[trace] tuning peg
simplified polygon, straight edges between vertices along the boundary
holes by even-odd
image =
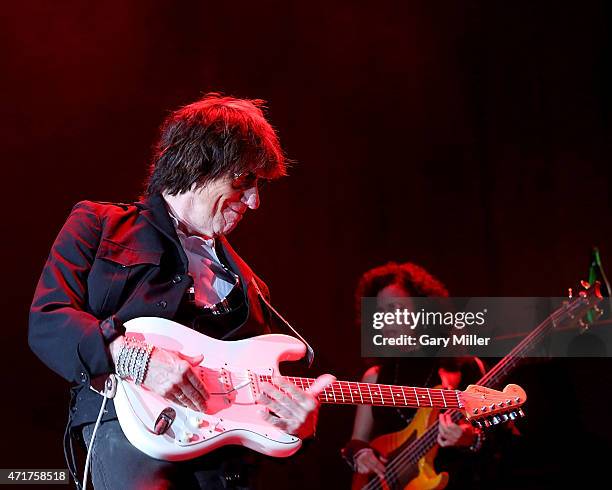
[[[508,415],[504,413],[505,414],[501,414],[501,418],[502,422],[506,423],[509,419]]]
[[[491,427],[492,424],[491,423],[486,417],[484,420],[483,418],[483,423],[485,428]]]
[[[471,422],[473,426],[479,429],[482,429],[483,425],[479,420],[473,419],[472,418]]]
[[[492,417],[492,424],[495,425],[499,425],[497,424],[501,423],[501,419],[496,415]]]
[[[517,413],[514,411],[513,411],[508,414],[508,415],[510,419],[510,420],[514,421],[517,417]]]
[[[518,415],[521,417],[525,417],[526,415],[522,409],[520,407],[518,410]]]

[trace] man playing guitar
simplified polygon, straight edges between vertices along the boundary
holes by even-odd
[[[68,433],[82,435],[89,447],[102,397],[90,388],[97,378],[113,373],[142,385],[177,405],[204,412],[210,392],[195,371],[203,356],[192,357],[145,342],[125,341],[123,323],[138,317],[160,317],[173,320],[210,337],[223,340],[243,339],[270,332],[271,315],[266,305],[267,287],[238,256],[224,237],[235,228],[247,210],[259,207],[259,184],[285,175],[286,162],[275,132],[262,113],[262,102],[211,94],[170,114],[162,125],[143,200],[129,205],[84,201],[76,204],[54,243],[36,290],[30,314],[29,342],[32,349],[49,367],[73,384]],[[250,485],[248,450],[228,446],[191,461],[179,463],[154,459],[133,447],[122,432],[111,400],[102,416],[91,451],[93,480],[95,488],[243,488]],[[262,418],[286,432],[304,438],[314,433],[318,410],[317,396],[326,383],[322,381],[306,391],[287,384],[280,390],[270,384],[262,386]]]

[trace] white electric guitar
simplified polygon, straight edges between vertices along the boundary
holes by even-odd
[[[170,320],[153,317],[142,317],[125,322],[126,336],[137,338],[159,347],[180,352],[189,356],[204,355],[198,370],[210,394],[205,413],[197,412],[174,403],[143,387],[126,380],[119,380],[114,401],[117,415],[122,429],[129,441],[137,448],[153,458],[172,461],[191,459],[226,445],[241,445],[270,456],[285,457],[295,453],[301,447],[301,440],[264,421],[260,413],[267,408],[258,403],[261,382],[274,382],[280,376],[278,362],[297,360],[303,357],[306,349],[304,344],[296,338],[280,334],[265,335],[237,341],[222,341],[211,338]],[[324,389],[318,397],[321,403],[350,404],[365,404],[382,406],[450,408],[461,410],[476,426],[495,424],[524,415],[521,408],[527,399],[523,389],[516,385],[508,385],[502,392],[470,384],[465,391],[408,387],[341,381],[335,381]],[[283,377],[301,389],[307,389],[315,380],[307,378]]]

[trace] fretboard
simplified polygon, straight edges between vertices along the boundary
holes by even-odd
[[[380,406],[414,407],[455,408],[462,408],[458,390],[451,390],[435,389],[364,383],[344,381],[336,381],[326,387],[320,394],[318,398],[320,402],[334,404],[360,404]],[[282,377],[304,391],[310,387],[315,380],[311,378],[291,377]],[[274,384],[271,376],[260,376],[260,380]]]

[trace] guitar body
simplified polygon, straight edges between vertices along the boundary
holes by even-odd
[[[402,464],[393,481],[382,482],[383,489],[428,490],[440,490],[446,487],[448,480],[448,472],[435,473],[434,462],[438,449],[438,445],[434,445],[431,450],[427,453],[414,464]],[[431,408],[419,408],[411,422],[406,428],[400,431],[380,436],[374,439],[370,444],[377,451],[391,461],[397,453],[399,449],[411,443],[424,435],[428,428],[438,420],[439,410]],[[352,486],[352,490],[361,490],[373,476],[355,473]]]
[[[128,439],[133,445],[153,458],[174,461],[191,459],[228,444],[241,445],[270,456],[285,457],[295,453],[301,447],[301,439],[284,433],[261,418],[262,405],[258,404],[260,376],[279,376],[278,364],[282,361],[299,360],[305,353],[305,345],[295,338],[279,334],[265,335],[237,341],[221,341],[208,337],[177,323],[163,318],[143,317],[125,322],[126,335],[169,350],[177,351],[190,356],[203,355],[204,359],[198,369],[210,394],[206,413],[200,413],[173,403],[141,386],[119,379],[114,402],[121,428]],[[153,431],[163,410],[174,415],[170,428],[159,436]]]

